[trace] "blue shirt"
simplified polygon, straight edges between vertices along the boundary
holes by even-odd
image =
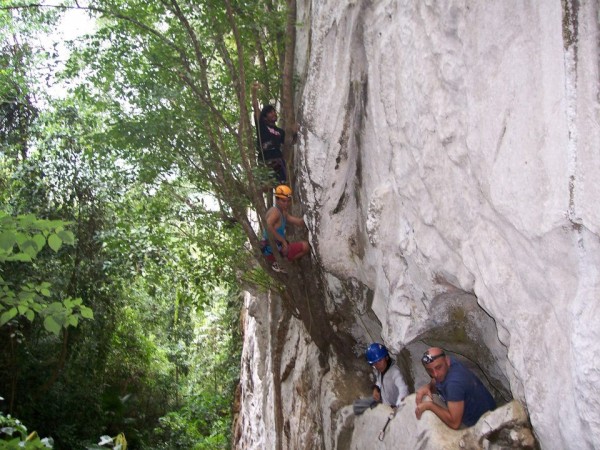
[[[485,412],[495,409],[495,402],[492,396],[488,390],[479,379],[479,378],[459,362],[451,357],[451,364],[445,378],[442,383],[436,383],[436,388],[438,392],[446,402],[457,402],[464,401],[464,410],[462,419],[462,423],[468,427],[474,425]]]
[[[267,256],[272,254],[272,250],[268,243],[268,235],[267,230],[263,230],[263,241],[265,244],[262,250],[263,254]],[[286,220],[285,216],[279,208],[275,206],[280,213],[281,221],[280,226],[276,230],[279,234],[285,238]],[[281,251],[281,244],[277,240],[276,242],[279,250]]]

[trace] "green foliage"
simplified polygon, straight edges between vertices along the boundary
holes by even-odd
[[[8,415],[6,417],[0,410],[0,450],[29,450],[53,448],[53,442],[52,438],[40,438],[36,432],[28,433],[26,426],[19,420]]]
[[[252,79],[258,76],[275,89],[270,92],[272,98],[278,98],[281,41],[273,37],[282,32],[284,12],[277,4],[258,1],[244,2],[233,1],[234,22],[247,53],[238,52],[224,1],[181,2],[175,3],[120,2],[97,0],[90,4],[104,13],[100,29],[91,37],[87,47],[74,51],[63,76],[73,77],[84,71],[87,79],[73,90],[78,97],[102,106],[113,119],[101,139],[111,142],[129,162],[139,168],[139,177],[150,184],[173,175],[190,183],[199,192],[209,191],[224,205],[238,208],[248,206],[247,180],[248,174],[242,162],[243,153],[254,156],[254,143],[248,129],[238,130],[246,103],[239,90],[247,83],[242,74],[247,72]],[[258,72],[253,63],[260,52],[264,65]]]
[[[234,400],[234,389],[239,375],[240,345],[241,336],[234,331],[237,327],[237,316],[240,306],[238,297],[227,291],[218,289],[213,292],[213,304],[195,319],[197,326],[193,344],[189,349],[188,361],[190,361],[189,384],[185,402],[181,408],[162,417],[153,433],[163,445],[156,448],[167,449],[211,449],[230,448],[229,435],[231,427],[231,411]]]
[[[0,338],[8,344],[0,348],[0,389],[10,389],[9,408],[45,435],[52,434],[58,448],[97,448],[99,436],[127,435],[129,448],[223,448],[230,447],[231,407],[239,370],[240,350],[238,276],[248,268],[247,236],[252,234],[238,225],[252,223],[257,191],[267,173],[256,167],[244,87],[257,78],[264,82],[269,100],[279,98],[284,9],[281,1],[230,1],[231,16],[222,0],[151,2],[136,0],[91,0],[89,12],[97,15],[99,29],[84,45],[76,44],[61,77],[71,83],[71,96],[57,101],[43,95],[40,82],[58,62],[53,50],[42,49],[33,37],[50,25],[59,9],[27,8],[10,13],[0,8],[0,26],[7,45],[0,48],[0,99],[9,119],[0,124],[3,149],[0,159],[0,245]]]
[[[207,402],[201,403],[206,408],[195,410],[188,409],[170,413],[160,419],[159,426],[155,430],[156,435],[160,437],[161,444],[156,448],[167,450],[209,450],[226,449],[231,447],[226,437],[229,431],[230,423],[226,417],[214,417],[214,411],[220,409],[215,395],[207,396]],[[211,427],[206,432],[206,424],[210,420]],[[194,416],[194,412],[207,415],[204,416]],[[204,399],[194,399],[199,403]]]
[[[54,221],[38,219],[33,214],[23,215],[13,217],[0,210],[0,263],[10,261],[31,262],[38,254],[43,249],[46,244],[56,253],[64,243],[72,246],[75,242],[74,233],[64,228],[67,224],[61,221]]]
[[[37,314],[44,318],[44,327],[48,331],[58,335],[61,329],[71,326],[77,327],[80,319],[93,319],[93,313],[91,309],[82,304],[82,298],[73,299],[69,297],[61,301],[48,302],[52,296],[50,289],[52,284],[45,282],[35,284],[30,282],[18,287],[13,288],[0,277],[0,327],[19,316],[24,317],[32,323]],[[75,242],[74,234],[64,228],[65,223],[61,221],[53,221],[37,219],[32,215],[21,215],[13,218],[0,210],[0,263],[12,262],[31,263],[47,244],[54,252],[58,252],[64,242],[72,246]]]
[[[52,50],[43,48],[37,44],[56,22],[60,12],[53,9],[31,8],[9,8],[23,3],[12,0],[3,0],[0,14],[0,147],[4,153],[18,158],[25,159],[28,148],[31,127],[38,116],[39,110],[33,99],[43,97],[40,81],[46,79],[55,68],[49,57]]]

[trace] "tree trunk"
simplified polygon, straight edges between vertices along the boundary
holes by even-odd
[[[294,176],[292,168],[294,167],[294,158],[292,141],[295,122],[294,93],[294,72],[295,52],[296,30],[296,0],[287,0],[287,13],[285,43],[285,52],[283,72],[282,101],[282,112],[284,127],[286,135],[283,151],[284,158],[287,164],[288,174],[288,178],[290,186],[294,186]]]

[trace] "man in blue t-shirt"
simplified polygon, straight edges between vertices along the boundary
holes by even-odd
[[[495,402],[491,394],[479,379],[469,370],[456,360],[445,355],[444,350],[440,348],[430,348],[423,356],[421,360],[427,372],[432,378],[430,383],[418,389],[416,393],[416,406],[415,413],[418,420],[424,411],[429,410],[438,416],[449,428],[458,429],[462,426],[469,427],[475,424],[484,413],[495,408]],[[435,393],[439,395],[445,406],[432,401]]]

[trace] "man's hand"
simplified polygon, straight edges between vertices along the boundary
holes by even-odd
[[[281,246],[281,254],[285,256],[287,256],[289,248],[288,247],[288,242],[286,241],[284,241]]]
[[[431,401],[420,401],[422,402],[418,402],[415,411],[416,418],[420,420],[421,416],[423,412],[430,409],[430,405],[434,403]]]
[[[423,386],[416,391],[416,398],[415,400],[418,406],[423,400],[423,397],[426,396],[432,397],[432,395],[431,388],[429,384]]]
[[[381,397],[380,390],[376,387],[374,387],[373,390],[373,397],[377,402],[381,402]]]

